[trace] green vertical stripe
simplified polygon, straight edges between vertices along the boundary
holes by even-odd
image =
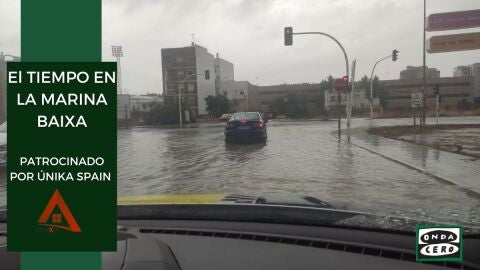
[[[101,269],[101,252],[21,252],[21,270],[67,270],[92,270]]]
[[[21,55],[22,61],[101,61],[101,0],[21,0]],[[54,270],[59,269],[86,269],[90,270],[101,269],[101,254],[97,252],[22,252],[21,257],[21,270],[46,269]]]
[[[101,0],[21,0],[21,53],[22,61],[101,61]]]

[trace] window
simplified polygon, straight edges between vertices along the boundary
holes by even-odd
[[[228,92],[226,91],[224,91],[223,94],[226,98],[228,96]]]
[[[194,84],[192,83],[188,83],[187,86],[187,91],[192,92],[194,91]]]
[[[194,57],[190,56],[188,56],[187,59],[187,65],[192,66],[190,65],[194,65]]]
[[[175,70],[169,70],[167,74],[167,79],[171,81],[177,80],[176,79],[176,74]]]
[[[184,60],[184,57],[182,56],[177,56],[176,59],[177,64],[183,64]]]
[[[177,80],[183,80],[185,76],[185,72],[182,70],[178,70],[177,73]]]
[[[238,113],[234,113],[232,117],[232,119],[237,120],[260,120],[261,118],[259,114],[255,112],[240,112]]]

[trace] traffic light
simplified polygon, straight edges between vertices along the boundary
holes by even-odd
[[[205,70],[204,73],[206,81],[207,80],[211,79],[210,78],[210,75],[209,70]]]
[[[291,27],[285,27],[284,30],[284,45],[287,46],[291,46],[293,43],[293,28]]]
[[[398,53],[399,51],[395,49],[392,51],[392,61],[396,61],[398,58]]]
[[[434,95],[438,95],[441,93],[439,92],[440,90],[439,84],[436,84],[433,89],[433,90]]]

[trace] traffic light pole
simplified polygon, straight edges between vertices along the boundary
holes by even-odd
[[[349,77],[349,63],[347,54],[344,48],[340,42],[332,36],[326,33],[320,32],[298,32],[296,33],[292,33],[292,35],[312,35],[310,34],[317,35],[321,35],[329,37],[331,39],[337,43],[341,49],[344,55],[346,67],[346,75],[348,79]],[[341,132],[340,117],[340,113],[339,115],[339,124],[338,129],[339,141],[340,139]],[[347,84],[347,90],[348,88],[348,82]]]
[[[378,63],[379,63],[391,57],[392,57],[393,54],[392,54],[383,58],[382,58],[376,62],[372,69],[370,80],[370,119],[373,119],[373,79],[374,71]]]

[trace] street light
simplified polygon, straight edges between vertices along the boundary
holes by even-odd
[[[394,49],[390,55],[380,59],[376,62],[372,69],[370,80],[370,119],[373,119],[373,79],[374,71],[378,63],[379,63],[391,57],[392,57],[392,61],[396,61],[398,58],[398,50]]]
[[[337,43],[341,49],[344,55],[346,67],[346,77],[348,81],[349,75],[349,66],[348,57],[344,48],[339,41],[332,36],[326,33],[320,32],[293,32],[293,28],[291,27],[285,27],[284,30],[284,42],[285,46],[289,46],[293,44],[293,39],[292,35],[305,35],[312,34],[323,35],[328,37]],[[340,131],[341,126],[340,113],[338,116],[338,132],[339,140],[341,135],[341,129]]]
[[[207,81],[208,80],[210,79],[210,75],[209,70],[205,70],[204,73],[191,74],[186,76],[180,83],[178,86],[178,100],[179,114],[179,118],[180,128],[183,128],[182,110],[181,101],[181,90],[180,85],[183,85],[186,80],[191,77],[199,75],[203,75]]]
[[[112,48],[112,56],[116,58],[117,64],[118,75],[117,88],[117,94],[122,94],[122,88],[121,71],[121,67],[120,58],[124,57],[123,56],[123,51],[122,46],[113,45]]]

